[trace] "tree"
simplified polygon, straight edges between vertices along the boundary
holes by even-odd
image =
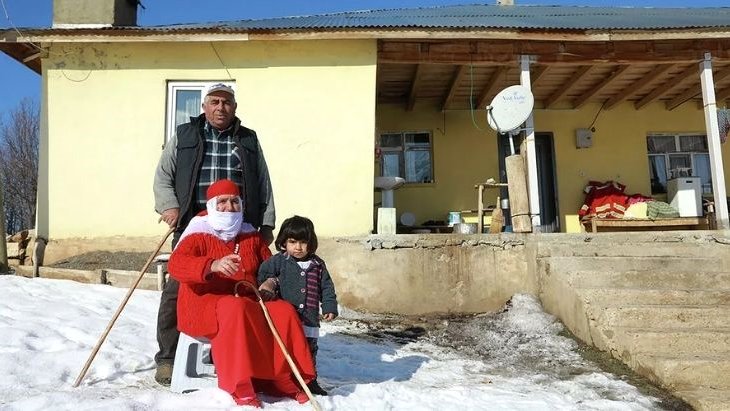
[[[23,99],[9,114],[9,122],[3,122],[4,118],[0,118],[0,175],[4,192],[6,227],[7,233],[13,233],[24,229],[33,228],[35,223],[38,164],[39,151],[40,117],[38,106],[31,99]]]

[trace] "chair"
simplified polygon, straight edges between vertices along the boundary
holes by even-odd
[[[192,337],[180,332],[175,357],[173,371],[171,382],[171,391],[178,393],[185,393],[194,391],[205,388],[217,387],[217,378],[210,354],[210,343],[208,339]]]

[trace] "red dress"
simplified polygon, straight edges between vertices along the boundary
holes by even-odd
[[[169,260],[168,269],[172,276],[180,282],[178,301],[178,330],[192,336],[201,336],[210,339],[220,388],[236,396],[244,397],[254,395],[254,388],[278,396],[285,395],[290,396],[301,390],[293,378],[292,372],[265,319],[262,309],[250,290],[243,286],[239,286],[239,294],[247,294],[240,297],[234,297],[234,285],[241,280],[246,280],[255,285],[258,268],[261,262],[272,255],[258,233],[241,234],[235,240],[225,243],[217,237],[204,233],[195,233],[187,236],[177,245]],[[274,324],[305,382],[309,382],[316,374],[301,324],[293,307],[285,301],[278,300],[265,303]],[[209,273],[213,261],[235,252],[238,243],[241,266],[237,274],[231,278],[215,273]]]

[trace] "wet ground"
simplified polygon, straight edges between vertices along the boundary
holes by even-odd
[[[601,371],[611,374],[636,387],[641,393],[660,399],[659,409],[668,410],[691,411],[693,407],[641,376],[608,354],[580,342],[556,320],[546,330],[530,329],[529,320],[515,328],[514,319],[519,317],[508,318],[510,306],[509,302],[504,311],[499,313],[455,316],[406,317],[398,316],[373,316],[366,319],[354,319],[366,332],[352,336],[383,342],[388,342],[401,345],[420,340],[425,340],[442,347],[450,348],[464,355],[481,358],[489,367],[490,373],[509,377],[526,376],[548,380],[569,380],[578,376]],[[608,389],[600,395],[607,399],[621,400],[621,393]],[[558,338],[561,343],[556,345],[555,335],[563,338]]]

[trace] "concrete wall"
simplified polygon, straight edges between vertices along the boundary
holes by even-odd
[[[631,103],[620,104],[611,110],[600,110],[599,104],[587,104],[579,110],[560,109],[552,110],[537,109],[534,113],[535,131],[552,133],[554,141],[560,223],[562,231],[581,232],[577,212],[584,200],[583,189],[590,180],[616,180],[626,185],[626,193],[651,194],[646,142],[648,133],[705,133],[704,112],[693,103],[689,102],[671,111],[665,110],[663,103],[650,104],[637,112]],[[407,211],[415,213],[419,224],[427,220],[445,220],[449,210],[476,209],[476,195],[473,185],[492,177],[498,180],[497,134],[487,125],[484,111],[475,111],[473,115],[468,111],[449,111],[442,113],[436,107],[418,106],[410,113],[401,106],[379,105],[377,112],[377,131],[431,131],[433,136],[434,183],[406,185],[394,192],[398,214]],[[596,117],[592,148],[575,148],[575,129],[589,127]],[[722,144],[726,185],[730,184],[730,144]],[[498,192],[489,189],[485,197],[486,204],[493,204]]]
[[[43,63],[44,91],[38,202],[38,234],[53,240],[66,239],[93,240],[99,243],[118,236],[144,239],[153,245],[166,229],[157,223],[152,194],[153,175],[164,142],[167,81],[174,80],[222,81],[232,77],[236,83],[239,118],[258,132],[269,166],[277,207],[278,222],[295,213],[312,217],[321,236],[364,235],[371,231],[373,216],[373,137],[374,131],[376,42],[368,41],[346,41],[223,42],[212,47],[210,43],[54,44]]]
[[[474,313],[498,310],[516,293],[539,294],[534,265],[536,246],[530,235],[505,233],[500,235],[412,235],[321,238],[318,253],[324,259],[335,282],[339,302],[346,307],[372,312],[412,314],[445,313]],[[147,238],[110,237],[94,240],[77,238],[50,241],[46,248],[44,264],[48,265],[67,257],[97,250],[147,252],[153,251],[157,243]],[[163,247],[162,252],[169,252],[169,245]]]
[[[443,235],[439,236],[402,235],[394,236],[371,236],[359,239],[339,239],[323,242],[318,253],[323,256],[335,281],[340,303],[346,306],[373,312],[386,312],[410,314],[441,313],[472,313],[498,310],[514,293],[530,293],[536,295],[537,289],[533,266],[534,247],[527,244],[527,236],[515,234],[488,236]]]
[[[410,314],[487,312],[499,309],[516,293],[527,293],[540,296],[547,310],[563,319],[581,339],[588,335],[584,311],[571,284],[566,284],[551,276],[550,257],[608,255],[619,255],[627,260],[678,255],[685,257],[699,256],[727,248],[728,231],[687,231],[683,232],[554,234],[436,235],[410,235],[321,238],[318,252],[324,259],[335,282],[340,303],[346,307],[373,312]],[[45,263],[49,264],[62,258],[98,249],[153,252],[155,244],[141,238],[114,237],[100,241],[69,239],[48,243]]]

